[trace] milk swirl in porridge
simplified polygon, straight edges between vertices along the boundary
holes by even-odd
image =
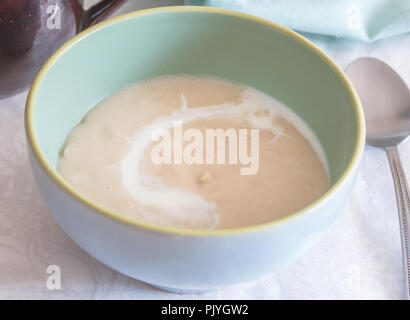
[[[269,222],[293,213],[314,201],[328,189],[328,179],[325,155],[317,139],[308,126],[292,111],[271,97],[250,87],[207,76],[174,75],[161,77],[134,84],[105,99],[89,112],[71,132],[61,150],[57,170],[71,185],[83,195],[106,209],[149,223],[192,229],[223,229],[250,226]]]

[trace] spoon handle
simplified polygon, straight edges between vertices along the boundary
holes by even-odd
[[[410,201],[409,190],[404,170],[403,169],[398,151],[396,147],[386,148],[386,152],[388,157],[393,177],[395,187],[401,232],[401,237],[403,261],[403,265],[405,273],[406,299],[410,300],[410,275],[409,236],[410,210]]]

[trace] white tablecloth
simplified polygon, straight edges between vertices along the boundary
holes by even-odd
[[[23,117],[25,99],[27,92],[0,102],[0,299],[12,298],[45,299],[199,299],[347,299],[400,299],[403,295],[403,273],[402,269],[399,226],[393,185],[385,151],[370,147],[366,148],[353,194],[344,212],[319,243],[302,257],[281,271],[254,282],[200,295],[182,295],[159,291],[116,272],[105,266],[81,250],[59,227],[50,214],[37,189],[31,174],[27,157]],[[408,61],[410,50],[410,34],[369,44],[359,43],[313,36],[314,41],[334,58],[341,67],[345,67],[351,60],[361,56],[375,56],[387,62],[399,72],[410,85],[410,65]],[[49,275],[46,271],[49,265],[61,266],[61,290],[47,290],[46,282]],[[410,140],[399,147],[406,172],[410,178]]]

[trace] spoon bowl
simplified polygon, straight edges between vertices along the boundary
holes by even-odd
[[[385,63],[375,58],[359,58],[351,63],[346,69],[347,74],[358,92],[360,98],[365,112],[366,128],[366,139],[368,144],[380,147],[394,147],[406,139],[410,134],[410,96],[408,87],[399,75],[389,66]]]

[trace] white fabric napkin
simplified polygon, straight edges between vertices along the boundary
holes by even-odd
[[[47,209],[34,183],[27,158],[23,116],[26,92],[15,97],[0,102],[0,299],[191,299],[390,299],[401,299],[403,295],[403,276],[398,218],[393,184],[387,159],[383,150],[370,147],[366,148],[353,194],[344,212],[315,247],[289,266],[276,273],[254,282],[231,287],[215,292],[198,295],[182,295],[163,292],[113,271],[85,253],[71,241],[58,226]],[[356,58],[362,56],[373,56],[383,59],[399,72],[406,82],[410,85],[410,66],[407,61],[410,50],[410,34],[369,44],[318,37],[311,38],[343,67]],[[61,290],[47,290],[48,265],[58,265],[61,269]],[[406,172],[410,181],[410,140],[400,146],[400,152]]]

